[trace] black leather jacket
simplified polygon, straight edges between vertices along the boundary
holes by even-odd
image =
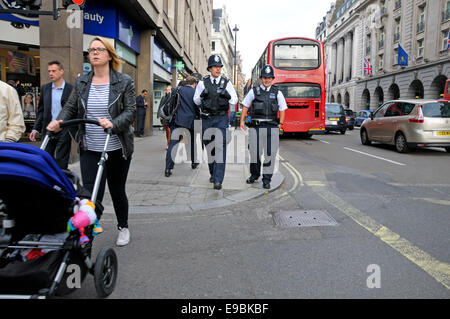
[[[122,150],[124,158],[129,158],[133,154],[134,148],[134,130],[131,124],[135,121],[136,107],[135,86],[133,81],[128,75],[117,72],[111,69],[110,74],[110,92],[109,96],[108,109],[112,119],[113,127],[112,133],[118,136],[122,146]],[[81,76],[76,80],[73,90],[67,102],[58,116],[57,120],[61,120],[66,121],[71,119],[86,118],[86,110],[88,98],[93,76],[92,70],[89,74]],[[80,147],[84,147],[85,125],[80,125],[76,138],[76,142],[80,143]]]

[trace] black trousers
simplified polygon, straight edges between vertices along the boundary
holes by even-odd
[[[61,169],[68,169],[68,165],[70,156],[71,148],[71,139],[68,128],[64,128],[61,132],[54,134],[47,144],[46,150],[55,160],[58,165]]]
[[[104,196],[106,181],[107,181],[109,190],[117,219],[119,228],[128,228],[128,213],[129,209],[128,200],[126,193],[126,182],[131,161],[131,157],[125,160],[122,155],[122,150],[120,149],[112,152],[108,152],[108,157],[102,177],[101,182],[97,196],[97,201],[102,202]],[[80,167],[82,176],[83,186],[92,193],[94,186],[97,173],[99,166],[98,166],[101,156],[100,152],[87,151],[81,150],[80,153]]]
[[[250,128],[250,158],[251,162],[250,167],[250,174],[257,180],[261,174],[261,156],[264,154],[265,159],[263,165],[263,183],[270,183],[272,179],[276,156],[279,148],[279,130],[277,126],[271,125],[266,125],[262,126],[258,126]]]
[[[146,108],[142,107],[137,107],[137,132],[138,136],[143,136],[144,134],[145,122],[146,112]]]

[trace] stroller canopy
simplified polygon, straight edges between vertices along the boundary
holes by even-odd
[[[69,180],[50,155],[46,152],[35,146],[25,144],[11,143],[4,143],[0,142],[0,182],[3,183],[9,181],[17,181],[26,183],[53,190],[66,198],[74,200],[77,195],[73,185]]]

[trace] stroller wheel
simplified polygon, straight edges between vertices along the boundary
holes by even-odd
[[[102,299],[108,296],[114,291],[115,285],[117,279],[118,269],[117,257],[114,250],[109,247],[104,247],[100,252],[97,257],[95,264],[94,271],[94,280],[97,293]]]

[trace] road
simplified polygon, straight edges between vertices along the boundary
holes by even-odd
[[[399,154],[390,146],[363,146],[359,141],[359,129],[343,135],[332,133],[307,139],[288,137],[281,140],[280,155],[280,170],[286,178],[281,188],[244,204],[192,213],[156,214],[130,214],[131,244],[125,248],[115,248],[119,259],[119,280],[111,298],[192,299],[203,298],[298,299],[321,298],[450,298],[450,217],[450,185],[449,154],[439,149],[418,150],[408,154]],[[318,212],[336,223],[328,226],[313,226],[282,227],[275,223],[274,215],[293,211],[310,214]],[[92,277],[88,277],[82,288],[72,294],[70,298],[96,298]],[[107,231],[96,240],[95,248],[114,243],[116,232]],[[102,222],[105,229],[113,229],[115,224],[114,215],[105,215]]]

